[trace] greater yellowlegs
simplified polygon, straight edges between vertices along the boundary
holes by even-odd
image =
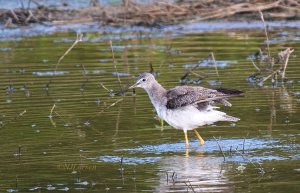
[[[210,89],[198,86],[180,86],[167,90],[159,84],[151,73],[144,73],[139,75],[138,79],[135,84],[129,87],[129,89],[137,87],[143,88],[148,94],[151,101],[159,117],[168,123],[168,124],[176,129],[181,129],[184,131],[186,147],[189,147],[189,143],[187,133],[188,130],[193,130],[200,141],[200,145],[204,145],[204,141],[195,128],[205,125],[209,125],[219,121],[237,121],[240,119],[238,118],[230,116],[223,112],[216,110],[217,107],[211,105],[215,102],[220,103],[226,106],[231,106],[227,99],[232,96],[241,94],[242,92],[238,90],[220,89]]]

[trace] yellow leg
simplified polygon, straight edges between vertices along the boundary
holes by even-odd
[[[204,141],[200,135],[197,131],[196,129],[193,129],[200,142],[200,145],[204,145]]]
[[[187,130],[184,130],[185,139],[186,147],[187,148],[189,148],[189,143],[187,134]]]
[[[164,120],[162,119],[160,119],[161,127],[165,126],[164,125]]]

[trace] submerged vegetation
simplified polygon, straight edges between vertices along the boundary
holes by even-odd
[[[266,39],[266,45],[263,45],[267,54],[264,53],[261,48],[260,48],[258,52],[253,55],[250,59],[257,72],[248,77],[247,80],[252,83],[257,83],[255,84],[262,85],[267,79],[271,78],[273,86],[275,86],[278,82],[278,76],[281,76],[281,80],[282,82],[286,80],[286,76],[285,76],[288,63],[290,55],[294,52],[294,50],[290,48],[286,48],[285,50],[278,53],[276,58],[271,56],[269,39],[268,32],[267,24],[266,24],[263,13],[259,11],[261,18],[262,23],[263,21],[265,35]],[[253,60],[260,64],[258,66]]]

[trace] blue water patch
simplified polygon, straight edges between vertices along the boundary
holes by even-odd
[[[0,50],[0,52],[8,52],[12,51],[12,48],[6,47],[1,47]]]
[[[132,75],[126,72],[113,72],[112,75],[114,76],[127,77],[132,76]]]
[[[300,96],[300,91],[296,91],[291,93],[294,95],[295,96]]]
[[[73,184],[80,185],[86,185],[84,186],[89,185],[89,182],[88,181],[78,181]]]
[[[206,82],[211,86],[221,86],[222,84],[222,82],[218,80],[210,80]]]
[[[272,144],[273,144],[279,140],[271,139],[266,140],[262,139],[246,139],[244,143],[244,139],[220,139],[218,142],[220,145],[223,151],[230,151],[230,148],[236,148],[241,149],[244,145],[244,149],[248,151],[258,149],[273,148]],[[140,152],[147,153],[151,153],[158,154],[176,152],[186,152],[185,143],[183,142],[181,143],[166,144],[152,145],[147,145],[135,148],[122,149],[116,150],[119,151]],[[199,146],[199,144],[198,140],[194,140],[196,141],[190,141],[190,147],[189,152],[202,152],[209,153],[218,152],[220,151],[217,142],[214,140],[208,140],[206,141],[204,146]]]
[[[76,39],[72,38],[59,38],[61,39],[56,39],[52,41],[55,43],[71,43],[75,42]]]
[[[269,43],[278,43],[289,42],[293,42],[300,41],[300,37],[290,37],[282,36],[284,37],[280,37],[272,38],[273,39],[269,40]],[[265,42],[266,44],[266,41]]]
[[[100,157],[96,159],[96,161],[101,162],[119,163],[121,163],[121,159],[123,164],[135,165],[140,164],[154,163],[160,160],[162,158],[160,157],[126,157],[116,156],[112,156],[106,155],[108,156],[100,156]]]
[[[57,72],[51,71],[46,71],[44,72],[32,72],[33,75],[42,76],[49,76],[60,75],[64,75],[70,73],[66,71],[55,71]]]
[[[160,28],[154,27],[131,26],[127,27],[101,26],[97,23],[79,24],[72,24],[55,26],[35,24],[31,24],[27,26],[23,26],[18,28],[7,28],[3,25],[0,25],[0,41],[20,41],[24,37],[30,37],[37,36],[43,34],[52,34],[58,31],[72,31],[76,33],[93,32],[97,32],[108,33],[114,32],[113,35],[104,36],[95,38],[87,38],[83,41],[97,42],[101,41],[116,40],[126,40],[134,38],[140,39],[147,38],[151,38],[174,37],[178,36],[182,34],[197,33],[214,31],[219,30],[246,29],[262,29],[264,27],[260,21],[252,21],[238,22],[211,21],[207,22],[199,22],[184,24],[161,27]],[[286,27],[295,28],[299,28],[300,24],[300,21],[273,21],[275,22],[268,21],[269,28]],[[134,33],[136,32],[139,34],[133,35],[119,35],[122,33]],[[62,39],[62,42],[66,42],[71,41],[71,39]],[[150,34],[140,34],[140,32],[148,33]],[[59,42],[61,40],[55,40]]]
[[[154,45],[148,45],[131,44],[127,45],[114,45],[112,46],[114,51],[119,52],[121,52],[125,50],[126,49],[137,49],[139,48],[144,49],[148,48],[158,50],[162,52],[162,51],[166,50],[166,47],[162,46]]]
[[[188,64],[182,65],[184,68],[189,69],[187,68],[203,67],[213,67],[217,66],[219,68],[224,68],[230,66],[231,64],[235,64],[239,63],[237,61],[229,60],[216,60],[215,63],[211,60],[200,60],[202,61],[198,61],[198,63],[194,64]]]
[[[7,192],[11,192],[10,193],[14,192],[18,192],[18,189],[7,189]]]
[[[176,34],[169,34],[167,35],[163,33],[160,33],[163,31],[159,31],[156,29],[150,30],[150,31],[146,29],[145,28],[138,32],[141,32],[150,33],[148,34],[135,33],[137,27],[133,27],[132,29],[122,28],[117,28],[119,29],[114,28],[109,30],[113,30],[114,33],[109,35],[96,37],[86,38],[84,41],[95,43],[96,42],[106,42],[111,40],[114,41],[122,41],[134,39],[142,39],[149,38],[154,39],[159,38],[163,38],[167,36],[170,37],[168,38],[179,36]],[[145,47],[150,48],[153,46],[145,45]],[[120,35],[120,33],[124,33],[129,33],[125,35]],[[112,31],[107,30],[110,32]],[[119,48],[117,47],[116,47],[117,49]],[[132,48],[134,47],[133,45]],[[159,46],[154,46],[157,47]]]
[[[208,157],[212,157],[215,159],[219,159],[223,160],[223,153],[225,156],[226,161],[233,162],[238,162],[247,163],[267,161],[276,160],[281,160],[292,159],[291,156],[283,156],[282,152],[286,151],[286,144],[280,144],[281,142],[276,139],[218,139],[218,143],[216,140],[207,140],[205,146],[200,146],[198,140],[190,141],[190,148],[188,149],[185,148],[185,142],[176,143],[168,144],[148,145],[144,145],[139,147],[133,148],[120,149],[116,150],[120,156],[120,152],[124,152],[124,155],[133,155],[125,157],[114,155],[109,155],[101,156],[97,158],[88,158],[100,162],[121,163],[121,159],[123,164],[143,164],[154,163],[163,160],[167,156],[184,155],[191,158],[200,153]],[[144,157],[138,157],[142,153]],[[148,154],[148,158],[144,156]]]
[[[277,33],[278,35],[278,37],[271,38],[269,41],[269,43],[276,43],[289,42],[300,41],[300,34],[299,32],[291,31],[293,32],[284,31],[282,32]]]

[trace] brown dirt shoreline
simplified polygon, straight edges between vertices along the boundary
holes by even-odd
[[[7,27],[23,25],[27,25],[31,23],[41,23],[49,25],[62,25],[76,23],[82,23],[97,22],[103,25],[121,26],[125,25],[130,26],[154,26],[178,24],[183,22],[194,21],[217,20],[221,19],[232,20],[260,20],[258,10],[263,11],[265,18],[269,20],[296,20],[300,18],[300,2],[296,0],[279,0],[275,1],[265,0],[248,0],[244,1],[232,0],[227,1],[223,0],[191,1],[193,0],[180,0],[175,3],[164,1],[155,2],[150,4],[145,4],[135,3],[128,0],[123,0],[123,4],[116,6],[101,6],[97,4],[87,8],[80,9],[50,8],[40,5],[34,9],[0,9],[0,22]]]

